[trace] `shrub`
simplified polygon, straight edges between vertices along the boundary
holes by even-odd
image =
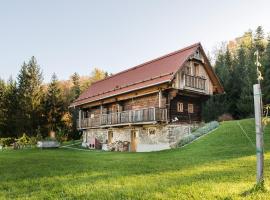
[[[229,121],[233,120],[233,118],[231,114],[230,114],[224,113],[226,114],[222,114],[222,115],[218,117],[218,121],[220,122],[225,121]]]
[[[43,139],[42,135],[40,134],[42,133],[37,133],[36,138],[37,141],[42,141]]]
[[[10,137],[6,138],[0,138],[0,145],[4,147],[11,146],[15,141],[15,139]]]
[[[180,139],[179,144],[178,142],[178,146],[184,146],[184,145],[189,143],[195,139],[195,136],[192,134],[188,134],[190,135],[187,135]]]
[[[23,147],[29,144],[30,138],[25,134],[27,133],[23,133],[22,138],[21,136],[18,140],[17,138],[17,143],[22,147]]]
[[[180,140],[177,146],[182,146],[189,143],[194,140],[194,139],[199,137],[207,133],[208,133],[213,130],[219,126],[219,123],[216,121],[211,121],[213,122],[208,123],[201,127],[197,129],[193,132],[191,134],[187,135],[180,139]]]
[[[65,131],[59,128],[58,129],[56,133],[56,137],[59,142],[62,143],[62,142],[67,140],[67,135],[66,137]]]
[[[29,140],[29,144],[32,145],[36,145],[38,140],[37,141],[37,137],[30,137]]]

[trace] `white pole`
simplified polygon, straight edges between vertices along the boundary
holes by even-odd
[[[257,184],[259,184],[263,182],[264,161],[263,142],[263,138],[262,119],[262,101],[261,97],[262,97],[261,91],[260,84],[255,84],[254,86],[253,84],[254,98],[255,117],[256,133],[256,146],[257,166]]]

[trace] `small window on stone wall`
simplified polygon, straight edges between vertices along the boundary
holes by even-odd
[[[183,112],[183,103],[182,102],[178,102],[177,105],[177,112]]]
[[[188,104],[188,113],[194,113],[194,105],[192,104]]]
[[[156,129],[154,128],[150,128],[148,129],[148,133],[151,137],[151,135],[155,135],[156,133]]]

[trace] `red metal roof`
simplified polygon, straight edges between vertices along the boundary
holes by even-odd
[[[71,106],[76,106],[103,99],[113,96],[132,91],[171,81],[176,73],[183,65],[188,58],[201,46],[199,42],[183,49],[174,52],[150,61],[126,70],[118,73],[96,82],[91,85],[86,91],[82,93],[79,97]]]

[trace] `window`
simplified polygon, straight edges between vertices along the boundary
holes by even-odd
[[[178,102],[177,105],[177,112],[183,112],[183,103],[182,102]]]
[[[150,128],[148,129],[148,133],[151,137],[151,135],[155,135],[156,131],[156,129],[154,128]]]
[[[94,118],[94,114],[93,112],[90,116],[91,120],[92,119]]]
[[[194,111],[194,105],[192,104],[188,104],[188,113],[193,113]]]

